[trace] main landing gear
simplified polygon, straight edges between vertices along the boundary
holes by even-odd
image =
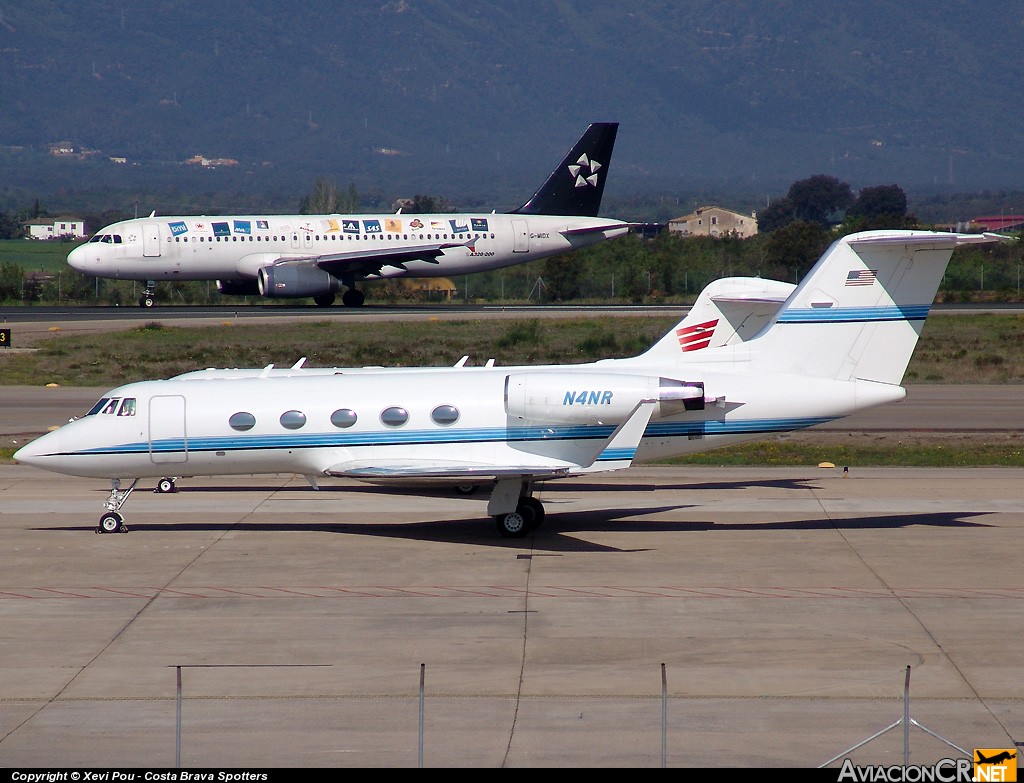
[[[143,294],[139,300],[139,306],[145,308],[152,308],[155,304],[155,295],[156,281],[151,280],[147,280]]]
[[[111,479],[111,491],[108,499],[104,502],[104,506],[107,510],[100,518],[96,533],[123,533],[127,532],[120,509],[134,490],[140,479],[135,479],[125,491],[120,489],[120,479]]]
[[[530,480],[516,479],[502,479],[496,482],[488,506],[488,511],[492,516],[501,535],[507,538],[522,538],[538,527],[544,521],[545,513],[543,503],[532,496],[532,485]]]
[[[363,305],[365,300],[365,296],[363,292],[354,288],[349,288],[342,294],[342,301],[345,306],[350,307],[359,307]]]

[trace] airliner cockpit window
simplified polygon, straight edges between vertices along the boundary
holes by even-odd
[[[112,414],[116,413],[118,406],[121,401],[121,398],[110,398],[106,406],[101,409],[100,414]]]
[[[113,235],[113,242],[116,244],[122,244],[122,239],[121,235],[115,235],[117,234]]]
[[[136,398],[125,398],[122,403],[117,416],[134,416],[136,411]]]

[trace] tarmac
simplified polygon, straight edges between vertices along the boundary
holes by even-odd
[[[619,473],[550,482],[541,492],[547,519],[528,539],[504,540],[486,516],[484,493],[464,497],[446,489],[397,491],[339,480],[325,481],[317,492],[296,476],[182,480],[173,495],[138,489],[125,506],[127,534],[94,533],[109,487],[100,481],[60,477],[20,465],[0,465],[0,768],[602,768],[810,768],[843,764],[926,765],[971,754],[974,748],[1018,748],[1024,735],[1024,587],[1019,560],[1024,540],[1024,471],[1010,468],[914,469],[635,467]]]

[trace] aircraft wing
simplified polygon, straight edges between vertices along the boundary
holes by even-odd
[[[470,246],[471,240],[430,243],[408,247],[399,247],[388,249],[363,250],[296,257],[291,257],[275,262],[273,266],[296,265],[314,265],[334,275],[353,274],[360,276],[378,274],[384,266],[391,266],[404,269],[404,264],[413,261],[421,261],[429,263],[439,263],[438,259],[446,249]]]
[[[463,463],[434,460],[379,460],[372,463],[362,462],[341,463],[327,468],[324,473],[331,476],[369,480],[394,479],[439,479],[496,478],[514,476],[530,476],[538,478],[555,478],[567,475],[572,466],[557,466],[533,464],[511,465],[499,465],[483,463]]]

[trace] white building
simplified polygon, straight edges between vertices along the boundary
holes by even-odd
[[[50,240],[57,239],[82,239],[87,236],[84,221],[66,217],[54,218],[36,219],[24,222],[26,239]]]

